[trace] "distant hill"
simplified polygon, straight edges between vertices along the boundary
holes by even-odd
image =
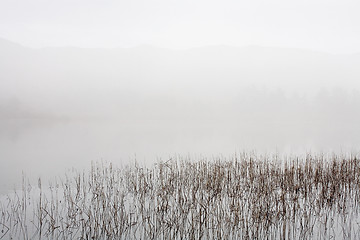
[[[240,95],[249,94],[248,88],[279,90],[287,94],[316,94],[321,90],[330,90],[340,88],[346,91],[360,90],[360,55],[336,55],[299,49],[276,48],[252,46],[244,47],[214,46],[184,50],[174,50],[144,46],[120,49],[92,49],[68,47],[30,49],[0,38],[0,99],[15,97],[26,104],[48,110],[50,109],[61,112],[112,112],[122,108],[130,110],[139,106],[140,111],[147,110],[142,107],[149,103],[155,106],[167,105],[170,110],[173,106],[197,104],[202,105],[235,101]]]
[[[299,49],[273,48],[253,46],[240,48],[225,46],[217,46],[180,50],[173,50],[143,46],[125,49],[89,49],[72,47],[31,49],[1,39],[0,49],[0,136],[15,136],[26,128],[52,123],[72,122],[82,124],[91,121],[109,124],[124,142],[133,141],[130,146],[137,146],[135,142],[144,142],[159,139],[176,144],[176,139],[183,139],[186,145],[202,146],[206,149],[225,146],[229,149],[235,146],[266,146],[272,148],[279,146],[339,147],[346,146],[358,149],[360,142],[360,67],[359,55],[336,55]]]

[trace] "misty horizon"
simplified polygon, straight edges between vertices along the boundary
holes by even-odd
[[[285,46],[267,45],[248,43],[250,44],[238,45],[234,45],[221,43],[215,44],[210,44],[198,46],[178,47],[164,46],[148,43],[141,43],[131,46],[120,46],[122,45],[114,46],[109,46],[105,45],[97,46],[86,46],[66,44],[56,45],[57,44],[42,46],[34,46],[14,40],[9,38],[5,38],[0,36],[0,41],[7,42],[11,45],[27,48],[34,50],[49,49],[85,49],[94,50],[98,49],[107,50],[132,49],[144,49],[148,48],[159,49],[174,51],[186,51],[199,49],[214,48],[231,48],[235,49],[248,48],[283,49],[312,52],[314,53],[334,55],[338,56],[347,55],[359,55],[360,51],[350,52],[333,52],[331,51],[312,48],[303,47]]]
[[[348,152],[359,150],[360,90],[360,65],[359,2],[351,0],[339,2],[325,0],[290,2],[284,0],[240,2],[229,0],[222,2],[197,0],[176,2],[160,0],[152,1],[135,0],[131,2],[82,0],[77,1],[3,0],[0,5],[0,156],[3,167],[0,173],[1,181],[11,186],[13,177],[20,176],[23,169],[35,175],[55,172],[68,166],[87,166],[90,161],[102,159],[117,162],[125,162],[135,155],[149,164],[157,158],[166,158],[174,154],[226,155],[248,149],[265,152],[303,153],[307,151]]]
[[[108,49],[74,48],[47,48],[33,49],[2,39],[0,43],[0,141],[2,148],[0,155],[3,160],[2,181],[6,190],[20,177],[23,170],[35,175],[52,175],[70,166],[87,167],[90,161],[104,160],[123,163],[133,160],[135,155],[141,161],[149,163],[178,154],[211,156],[226,155],[248,150],[254,150],[260,153],[304,154],[309,151],[320,152],[358,152],[360,142],[360,81],[360,54],[330,54],[308,50],[285,48],[212,46],[181,50],[174,50],[148,46],[144,47]]]

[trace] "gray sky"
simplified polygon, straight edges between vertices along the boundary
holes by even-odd
[[[304,0],[300,1],[280,0],[267,1],[263,0],[240,1],[230,0],[215,1],[211,0],[183,0],[179,1],[171,0],[133,0],[129,1],[111,0],[0,0],[0,37],[8,39],[32,47],[55,46],[104,47],[126,47],[147,44],[163,47],[178,48],[186,48],[220,44],[237,46],[254,45],[305,48],[336,53],[349,53],[360,52],[360,1],[352,0]]]

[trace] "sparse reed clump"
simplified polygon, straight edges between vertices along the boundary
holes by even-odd
[[[0,203],[0,238],[81,239],[329,239],[333,238],[360,239],[360,233],[358,213],[360,200],[360,160],[355,156],[344,157],[336,156],[328,157],[308,155],[304,158],[278,159],[270,159],[249,154],[244,154],[228,159],[199,160],[195,161],[178,158],[158,163],[150,168],[142,167],[136,164],[123,168],[116,168],[111,164],[93,164],[90,172],[75,172],[45,188],[40,179],[37,187],[31,186],[24,177],[22,190],[6,197]]]

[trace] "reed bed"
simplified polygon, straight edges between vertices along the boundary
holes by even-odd
[[[0,211],[0,239],[192,239],[360,239],[359,215],[360,191],[360,162],[357,156],[339,156],[333,155],[329,157],[308,155],[302,158],[273,158],[257,156],[253,154],[242,154],[229,158],[206,159],[194,160],[178,157],[146,167],[135,163],[130,166],[118,168],[109,163],[94,163],[88,172],[80,172],[74,171],[46,186],[39,179],[36,187],[30,184],[24,176],[22,190],[6,196],[1,200]]]

